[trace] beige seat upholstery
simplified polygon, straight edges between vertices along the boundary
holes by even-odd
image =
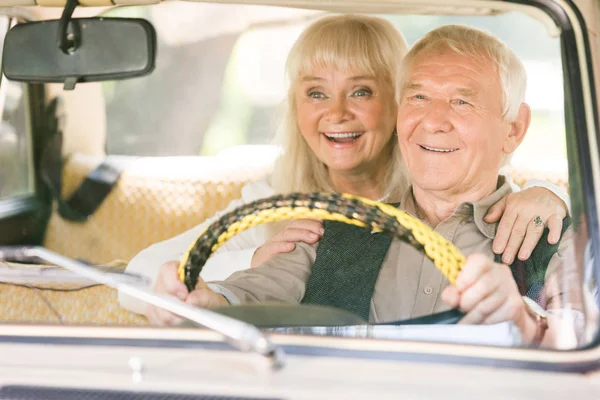
[[[268,173],[271,167],[274,156],[271,151],[263,159],[244,160],[236,156],[143,158],[135,160],[125,169],[118,183],[91,218],[84,223],[71,222],[62,218],[57,212],[53,212],[46,232],[44,245],[51,250],[72,258],[82,259],[94,263],[106,263],[116,260],[128,261],[141,250],[154,243],[170,238],[195,226],[227,206],[230,201],[240,196],[241,188],[247,183]],[[77,154],[70,157],[63,170],[63,198],[69,196],[79,185],[88,173],[103,160],[96,158]]]

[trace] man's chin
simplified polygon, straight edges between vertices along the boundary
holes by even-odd
[[[457,182],[453,179],[441,177],[433,177],[435,178],[413,180],[413,186],[423,191],[432,192],[439,192],[450,191],[457,187]]]

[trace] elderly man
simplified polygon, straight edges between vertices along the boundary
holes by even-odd
[[[445,26],[432,31],[417,43],[406,57],[399,80],[397,133],[403,156],[412,179],[412,186],[401,200],[401,208],[424,221],[456,245],[469,258],[455,285],[451,286],[428,258],[407,244],[359,228],[337,223],[325,223],[325,233],[318,246],[299,243],[293,252],[278,255],[256,268],[236,273],[223,282],[206,283],[201,280],[187,301],[198,306],[209,307],[230,304],[266,302],[281,302],[331,305],[349,310],[376,322],[411,318],[458,307],[466,313],[461,323],[488,324],[511,320],[520,328],[524,343],[554,345],[555,322],[532,304],[523,301],[522,294],[540,298],[547,308],[558,308],[562,294],[557,285],[551,285],[539,296],[545,276],[555,276],[563,266],[564,249],[569,242],[568,234],[555,246],[542,239],[529,261],[511,267],[494,262],[492,244],[497,224],[485,222],[484,217],[491,206],[512,189],[498,173],[502,164],[523,140],[530,122],[530,108],[523,102],[526,78],[522,64],[509,48],[492,36],[474,29],[458,26]],[[534,229],[544,229],[538,221],[532,221]],[[561,224],[558,219],[547,224]]]

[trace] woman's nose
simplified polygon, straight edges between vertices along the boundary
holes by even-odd
[[[451,111],[451,106],[447,102],[440,100],[433,100],[430,104],[423,118],[423,125],[426,130],[431,133],[447,133],[453,128],[449,118],[449,115]]]
[[[346,99],[343,97],[335,97],[330,99],[326,113],[326,117],[330,123],[339,123],[349,119],[351,119],[351,114],[348,109]]]

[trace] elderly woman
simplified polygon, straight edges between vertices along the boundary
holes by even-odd
[[[276,164],[271,182],[261,181],[250,184],[242,190],[242,200],[232,203],[229,208],[277,193],[296,191],[328,191],[345,192],[381,201],[398,202],[408,186],[405,170],[395,135],[397,105],[394,99],[394,79],[407,47],[403,38],[388,21],[372,17],[349,15],[324,18],[314,23],[301,35],[288,56],[287,73],[290,79],[287,116],[279,134],[285,152]],[[304,220],[295,222],[277,235],[270,235],[272,228],[258,227],[240,234],[218,250],[203,270],[204,279],[223,279],[233,272],[261,263],[276,254],[290,252],[296,247],[295,242],[315,244],[324,233],[321,222]],[[566,213],[563,201],[545,189],[534,188],[499,199],[499,204],[487,216],[496,221],[504,209],[504,203],[509,204],[497,243],[500,254],[506,246],[505,257],[514,258],[524,236],[513,233],[509,242],[508,237],[511,230],[525,232],[529,222],[538,214],[546,221],[557,219],[559,225]],[[193,297],[176,277],[177,262],[190,244],[211,220],[175,238],[147,249],[131,261],[126,270],[154,277],[156,291],[169,293],[192,303]],[[176,322],[171,314],[135,302],[121,296],[122,305],[136,312],[145,312],[151,322],[160,324]],[[538,232],[532,231],[526,238],[520,256],[531,250],[539,239]],[[552,241],[557,242],[561,227],[553,229]]]

